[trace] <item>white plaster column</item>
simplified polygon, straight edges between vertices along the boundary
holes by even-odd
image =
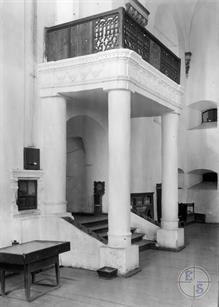
[[[109,218],[109,230],[108,234],[109,246],[116,247],[123,247],[131,245],[130,220],[130,128],[131,130],[130,124],[131,120],[130,116],[131,100],[131,92],[126,90],[114,90],[108,92],[108,110],[109,158],[109,212],[108,210]]]
[[[110,90],[108,93],[108,109],[109,161],[109,184],[109,197],[108,220],[109,229],[108,236],[108,248],[101,248],[101,264],[118,268],[120,274],[124,274],[138,267],[138,250],[137,246],[131,245],[130,218],[130,138],[131,120],[130,116],[131,108],[131,91],[119,89],[117,90]]]
[[[161,229],[157,233],[157,242],[160,247],[177,249],[184,246],[184,229],[178,227],[178,130],[179,114],[173,112],[167,113],[162,116],[162,212]]]
[[[42,134],[43,138],[42,147],[42,160],[41,167],[44,171],[45,189],[44,193],[45,197],[44,208],[43,212],[47,214],[62,213],[66,212],[66,103],[64,98],[60,96],[50,97],[42,98],[41,102],[42,104]]]

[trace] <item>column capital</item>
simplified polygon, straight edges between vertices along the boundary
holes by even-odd
[[[127,86],[122,87],[124,86],[117,86],[119,87],[114,86],[110,87],[106,86],[108,87],[103,88],[103,92],[104,91],[108,93],[112,91],[127,91],[133,93],[135,93],[134,87],[133,89],[131,86],[125,87]]]
[[[175,110],[176,111],[172,111],[162,114],[161,117],[171,115],[176,115],[180,116],[182,114],[180,112]]]
[[[45,100],[49,99],[53,100],[51,99],[56,99],[60,98],[66,101],[67,97],[63,96],[65,95],[60,94],[56,94],[54,95],[48,95],[41,97],[41,100]]]

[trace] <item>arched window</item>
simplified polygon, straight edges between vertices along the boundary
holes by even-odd
[[[202,113],[202,123],[211,122],[217,122],[217,109],[215,108],[213,109],[209,109],[203,112]]]

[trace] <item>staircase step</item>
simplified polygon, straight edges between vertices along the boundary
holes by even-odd
[[[80,223],[87,227],[88,226],[93,224],[96,223],[108,222],[108,216],[106,215],[95,216],[91,215],[92,216],[88,215],[82,216],[84,215],[78,216],[77,215],[73,217]]]
[[[155,242],[150,240],[146,240],[145,239],[138,241],[134,244],[139,246],[139,251],[141,251],[149,249],[154,247],[155,246]]]
[[[131,227],[131,233],[133,233],[137,230],[136,229],[135,227]]]
[[[98,230],[98,233],[100,229],[100,231],[103,230],[107,230],[108,228],[108,223],[102,223],[104,224],[100,223],[102,224],[97,224],[87,227],[91,230],[97,232]]]
[[[131,240],[132,244],[141,240],[142,240],[142,239],[145,234],[143,233],[133,233],[131,237]]]
[[[98,232],[98,236],[99,235],[105,239],[108,239],[108,230],[104,230],[106,231]]]

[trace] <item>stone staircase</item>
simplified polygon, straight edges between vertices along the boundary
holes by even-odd
[[[108,238],[108,216],[107,214],[97,215],[74,214],[74,220],[70,218],[65,218],[65,220],[73,224],[90,235],[94,237],[104,243],[107,244]],[[135,244],[139,246],[139,250],[142,251],[154,247],[155,243],[154,241],[148,240],[143,239],[143,238],[145,234],[143,233],[136,232],[136,228],[131,228],[132,235],[131,240],[132,244]]]

